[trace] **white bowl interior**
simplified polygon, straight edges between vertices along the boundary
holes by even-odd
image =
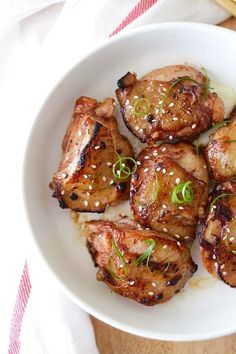
[[[150,308],[140,305],[114,294],[103,284],[95,280],[96,271],[82,239],[78,236],[68,212],[59,208],[56,200],[52,198],[48,185],[58,166],[61,154],[61,141],[72,112],[75,99],[81,95],[87,95],[101,100],[106,96],[113,96],[117,80],[129,70],[137,72],[139,76],[155,68],[168,65],[185,63],[207,68],[210,78],[236,88],[236,78],[235,61],[236,55],[235,34],[212,26],[180,23],[169,23],[133,30],[108,42],[89,56],[66,74],[47,99],[39,113],[31,135],[26,156],[25,175],[25,191],[27,208],[34,238],[45,260],[69,296],[87,311],[104,321],[123,330],[148,337],[167,340],[192,340],[209,338],[236,331],[236,291],[211,278],[202,268],[196,244],[194,252],[194,258],[200,266],[191,283],[171,301],[165,304]]]

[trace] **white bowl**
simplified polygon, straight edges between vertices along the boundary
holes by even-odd
[[[235,68],[236,50],[236,34],[231,31],[214,26],[192,23],[166,23],[142,27],[126,32],[107,41],[65,74],[46,99],[36,119],[27,150],[25,168],[25,197],[33,236],[44,259],[62,288],[71,299],[88,312],[103,321],[122,330],[138,335],[164,340],[200,340],[228,334],[236,331],[236,290],[230,288],[221,282],[210,278],[201,265],[198,248],[196,244],[193,256],[199,265],[199,270],[183,291],[166,304],[148,308],[113,293],[102,283],[96,281],[96,271],[82,239],[76,236],[76,231],[68,212],[59,208],[56,200],[52,198],[48,184],[57,168],[61,153],[60,147],[61,141],[72,112],[75,99],[81,95],[86,95],[100,99],[114,95],[117,79],[130,70],[137,72],[139,76],[155,68],[178,63],[185,63],[207,68],[210,78],[236,88],[236,72]]]

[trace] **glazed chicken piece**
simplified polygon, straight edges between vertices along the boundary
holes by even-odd
[[[149,73],[139,80],[137,79],[136,74],[129,72],[117,82],[119,88],[115,91],[121,107],[121,112],[125,123],[128,129],[141,141],[152,145],[156,142],[162,140],[169,142],[181,140],[192,141],[202,132],[208,129],[212,124],[224,119],[224,105],[222,100],[214,93],[208,92],[208,79],[203,74],[192,67],[183,65],[175,65],[158,69]]]
[[[169,235],[182,242],[190,243],[195,237],[197,224],[199,219],[203,219],[205,215],[205,207],[207,203],[208,189],[208,175],[205,162],[202,156],[196,153],[194,146],[186,143],[168,144],[163,143],[157,147],[149,147],[144,149],[138,157],[138,168],[131,181],[130,202],[131,207],[135,219],[144,226]]]
[[[229,124],[218,129],[210,138],[209,143],[205,150],[205,154],[209,170],[212,176],[216,181],[221,182],[225,181],[230,180],[236,176],[236,106],[235,106],[230,116],[230,122]]]
[[[131,146],[127,139],[118,132],[117,124],[115,118],[112,116],[114,108],[114,100],[108,97],[101,103],[92,98],[84,97],[80,97],[76,102],[73,115],[69,125],[62,144],[63,156],[58,171],[54,176],[50,186],[53,191],[53,197],[57,198],[62,208],[69,208],[75,211],[80,211],[103,212],[108,204],[115,204],[124,199],[128,199],[130,178],[128,177],[119,182],[114,181],[113,168],[113,164],[117,162],[118,155],[132,157],[133,155]]]
[[[184,287],[186,283],[197,269],[197,265],[192,260],[189,248],[154,231],[140,229],[136,223],[130,220],[114,223],[107,221],[91,221],[86,223],[87,235],[88,233],[87,243],[89,250],[95,263],[99,268],[97,275],[97,280],[105,282],[113,291],[120,295],[127,297],[140,303],[149,306],[165,302],[169,300]]]
[[[224,184],[218,185],[212,194],[210,200],[211,203],[208,217],[202,231],[200,239],[201,255],[203,263],[209,273],[215,277],[220,279],[231,287],[236,287],[236,182],[225,182]]]

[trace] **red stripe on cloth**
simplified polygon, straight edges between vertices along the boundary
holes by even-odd
[[[143,14],[157,2],[159,0],[140,0],[137,4],[129,13],[125,18],[118,26],[110,35],[111,36],[115,35],[136,19]]]
[[[29,297],[31,289],[31,284],[29,276],[28,267],[27,263],[25,263],[23,271],[18,290],[15,304],[11,320],[10,335],[10,340],[9,345],[8,354],[18,354],[20,350],[20,334],[22,321],[25,311]]]

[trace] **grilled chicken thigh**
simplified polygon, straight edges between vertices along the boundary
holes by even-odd
[[[190,251],[186,246],[181,244],[154,231],[137,228],[137,224],[134,221],[113,223],[108,221],[91,221],[86,223],[88,238],[87,244],[93,259],[99,268],[96,279],[104,282],[116,293],[134,300],[144,305],[153,305],[165,302],[169,300],[184,287],[186,283],[197,269],[197,265],[193,261],[191,257]]]
[[[215,277],[218,277],[231,287],[236,287],[236,182],[225,182],[224,184],[218,185],[212,194],[210,199],[211,203],[208,217],[202,231],[200,239],[202,261],[209,273]]]
[[[131,146],[127,139],[118,132],[117,124],[115,118],[112,116],[114,108],[114,100],[110,98],[106,98],[102,103],[98,102],[94,99],[86,97],[80,97],[76,102],[73,115],[69,125],[62,144],[63,156],[58,170],[55,174],[49,188],[53,190],[53,197],[58,198],[61,208],[69,208],[76,211],[86,211],[103,212],[108,204],[115,204],[124,199],[128,199],[130,178],[128,176],[120,182],[114,181],[113,168],[113,164],[116,163],[118,156],[132,157],[133,154]]]
[[[143,142],[147,142],[152,144],[160,140],[170,141],[185,140],[194,140],[201,132],[207,130],[213,123],[223,120],[224,116],[224,108],[223,101],[214,93],[208,93],[208,79],[200,72],[190,66],[180,65],[174,65],[155,70],[149,73],[139,80],[137,80],[136,74],[129,72],[117,82],[119,88],[115,91],[121,107],[121,112],[127,128],[138,138]]]
[[[183,242],[189,242],[195,238],[196,228],[198,220],[204,218],[208,192],[208,175],[205,162],[202,156],[196,153],[195,148],[190,144],[182,143],[176,144],[162,144],[158,147],[149,147],[144,149],[138,157],[138,168],[131,181],[130,202],[134,217],[138,222],[145,226],[167,234]]]
[[[236,106],[235,106],[230,116],[230,122],[229,124],[218,129],[215,134],[210,137],[209,143],[205,150],[205,154],[208,165],[209,170],[212,176],[216,181],[221,182],[229,180],[236,177]]]

